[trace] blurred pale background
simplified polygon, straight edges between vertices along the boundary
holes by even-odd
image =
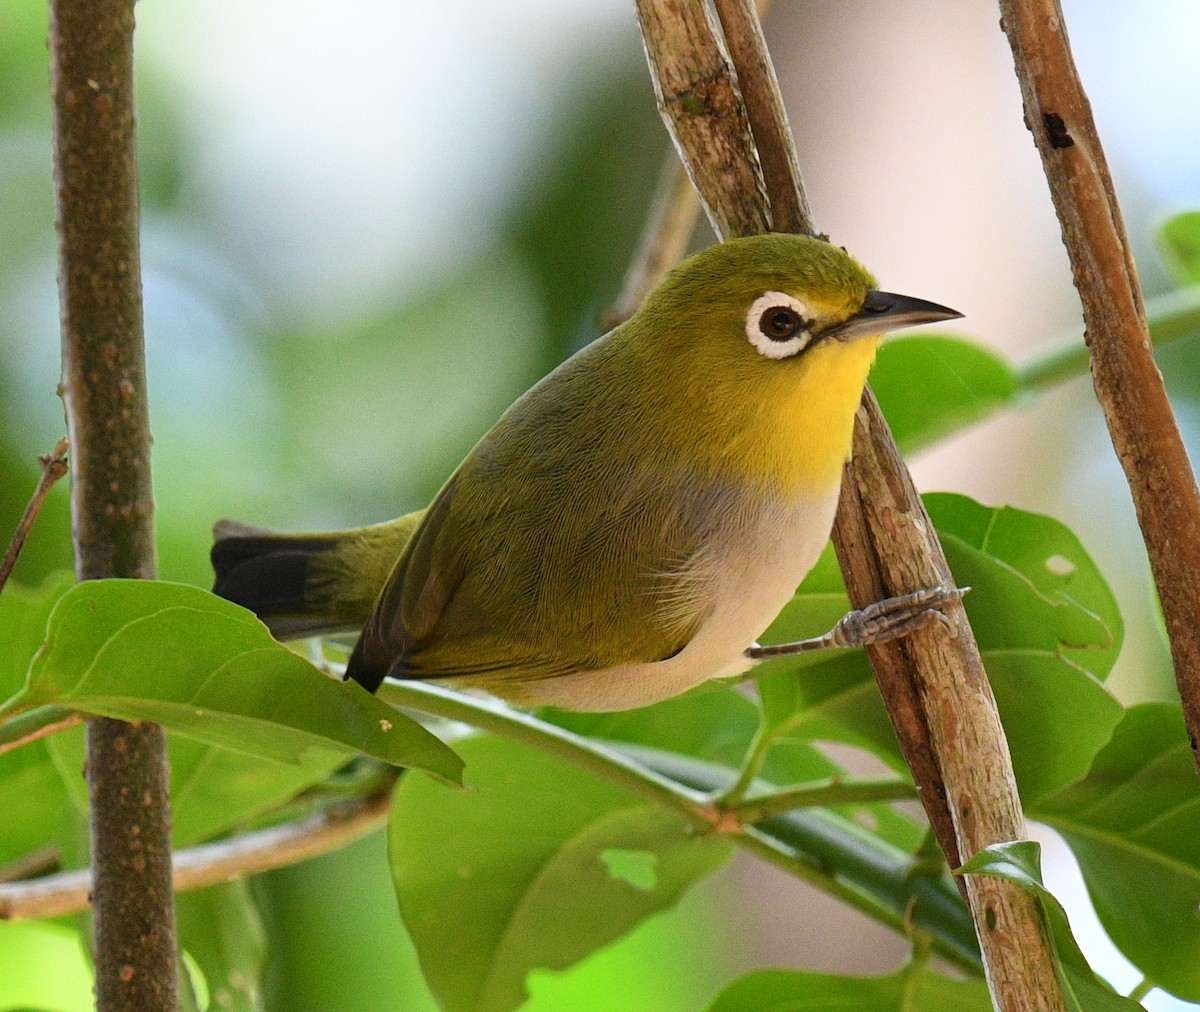
[[[208,527],[221,514],[294,529],[375,522],[419,506],[510,399],[596,331],[594,319],[614,295],[667,144],[655,111],[630,0],[480,0],[440,5],[368,0],[341,4],[179,0],[139,4],[138,45],[144,204],[143,254],[162,576],[204,583]],[[1021,363],[1080,325],[1078,307],[1037,155],[1022,123],[1019,96],[995,6],[942,0],[808,2],[777,0],[767,26],[818,225],[870,266],[884,286],[945,302],[967,314],[960,331]],[[1114,586],[1128,623],[1126,649],[1110,683],[1124,699],[1167,696],[1171,681],[1128,496],[1087,382],[1082,379],[949,442],[913,462],[919,485],[1055,514],[1076,530]],[[697,1009],[736,968],[776,963],[881,973],[902,959],[904,943],[751,864],[738,863],[681,907],[575,973],[537,981],[536,1009]],[[0,40],[0,527],[11,528],[32,482],[32,455],[46,451],[63,428],[60,404],[43,3],[8,0]],[[1200,205],[1198,6],[1186,0],[1104,4],[1067,0],[1063,7],[1149,294],[1168,283],[1151,238],[1166,212]],[[271,875],[261,891],[267,916],[287,937],[271,968],[274,1006],[321,1008],[319,994],[339,995],[340,1008],[375,1008],[366,995],[409,994],[404,1007],[424,1007],[397,935],[375,840],[311,868]],[[64,497],[60,494],[37,530],[19,575],[30,581],[67,561]],[[1177,348],[1164,363],[1190,441],[1196,439],[1195,352]],[[1050,868],[1054,887],[1069,892],[1086,947],[1118,985],[1133,985],[1084,925],[1085,902],[1065,860]],[[327,923],[297,924],[289,906],[315,895],[331,896]],[[17,952],[31,936],[0,932],[0,963]],[[331,978],[340,940],[360,962]],[[331,903],[355,891],[351,912]]]

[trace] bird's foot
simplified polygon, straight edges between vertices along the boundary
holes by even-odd
[[[949,621],[941,610],[946,605],[959,600],[970,588],[949,588],[940,586],[925,589],[875,602],[865,608],[847,613],[829,632],[814,638],[782,644],[763,646],[755,644],[746,650],[746,656],[754,660],[760,660],[831,648],[860,647],[889,641],[906,635],[934,620],[939,620],[949,625]]]

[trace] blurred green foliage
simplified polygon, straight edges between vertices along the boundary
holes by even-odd
[[[666,145],[632,34],[627,56],[563,98],[549,143],[499,221],[453,269],[375,303],[318,306],[301,285],[280,285],[255,255],[255,236],[230,234],[229,210],[196,171],[205,140],[166,64],[139,68],[143,256],[160,572],[167,579],[207,586],[210,524],[222,514],[288,528],[335,527],[381,521],[423,504],[504,406],[556,363],[597,334],[596,319],[617,291]],[[1097,832],[1076,810],[1107,772],[1133,779],[1157,747],[1172,760],[1169,803],[1180,809],[1189,769],[1180,731],[1160,709],[1128,711],[1117,738],[1153,737],[1137,749],[1109,746],[1073,788],[1120,714],[1100,684],[1120,644],[1120,624],[1107,586],[1071,533],[1048,519],[956,500],[939,504],[956,567],[980,569],[970,607],[1003,693],[1012,668],[1038,673],[1045,698],[1014,682],[1007,703],[1024,787],[1065,834]],[[180,935],[203,979],[197,993],[219,1007],[313,1010],[434,1007],[397,909],[381,833],[337,853],[183,901]],[[57,398],[58,343],[45,4],[39,0],[8,0],[0,44],[0,535],[15,523],[37,478],[36,461],[64,430]],[[740,945],[717,917],[711,886],[702,888],[568,971],[531,974],[527,1009],[548,1012],[644,1008],[670,1012],[698,1009],[728,977]],[[856,704],[873,692],[861,660],[843,655],[765,681],[769,729],[780,734],[762,770],[777,785],[842,773],[811,741],[841,736],[891,762],[893,746],[878,706]],[[881,356],[880,395],[907,448],[922,446],[1024,394],[1008,364],[975,346],[918,337],[890,345]],[[66,866],[78,865],[79,740],[66,734],[2,757],[0,810],[25,805],[27,817],[0,823],[0,862],[47,840],[57,842]],[[579,732],[735,766],[756,729],[757,707],[725,688],[633,714],[555,716]],[[73,923],[0,925],[0,1007],[91,1008],[87,958]],[[183,788],[203,794],[176,825],[188,842],[228,830],[246,815],[199,774],[269,808],[332,768],[332,761],[282,777],[249,757],[178,739],[174,771]],[[66,482],[50,497],[21,559],[16,580],[27,588],[71,564]],[[61,581],[52,575],[40,597],[13,585],[0,601],[0,657],[29,656]],[[1177,872],[1193,910],[1196,869],[1175,859],[1195,834],[1160,827],[1144,847],[1140,884],[1152,893]],[[1107,906],[1114,938],[1122,932],[1111,898],[1122,894],[1123,827],[1107,825],[1088,875]],[[1164,253],[1181,284],[1197,280],[1198,215],[1171,218],[1161,232]],[[883,804],[844,812],[906,852],[918,848],[921,828],[905,814]],[[1193,412],[1197,393],[1195,347],[1179,341],[1161,357],[1173,393]],[[747,1007],[813,983],[796,976],[751,979],[724,996],[729,1007]],[[778,625],[842,609],[840,582],[829,568],[813,574],[825,599],[788,609]],[[442,787],[413,779],[402,787],[401,799],[435,806]],[[996,624],[1017,606],[1054,612],[1056,621]],[[895,977],[853,984],[889,1000],[905,981]],[[1047,567],[1046,550],[1072,566],[1074,600],[1064,589],[1068,576]],[[1147,938],[1178,928],[1177,951],[1190,952],[1195,932],[1172,922]],[[938,994],[979,988],[931,979],[920,984]],[[1054,701],[1071,709],[1077,721],[1044,719]],[[915,399],[909,379],[917,372],[935,382]],[[245,981],[264,968],[261,994]],[[836,994],[851,985],[824,977]]]
[[[481,233],[474,255],[457,272],[375,305],[347,305],[338,319],[308,303],[302,288],[278,296],[246,249],[255,243],[224,233],[216,196],[197,183],[194,164],[202,140],[167,71],[152,62],[139,64],[139,137],[147,355],[150,377],[160,576],[208,586],[210,526],[222,514],[288,527],[349,525],[387,519],[423,503],[506,405],[559,360],[598,333],[595,318],[616,292],[666,147],[636,47],[622,61],[564,100],[550,146],[493,233]],[[0,529],[11,529],[38,477],[37,457],[66,429],[56,391],[59,351],[45,3],[14,0],[6,5],[0,45]],[[265,1007],[295,1009],[430,1008],[397,917],[379,836],[339,854],[266,877],[256,894],[268,934]],[[62,949],[80,951],[73,930],[49,925],[0,925],[1,1005],[91,1008],[85,963],[63,959]],[[615,974],[630,995],[654,993],[672,972],[686,978],[709,960],[695,946],[699,898],[688,915],[650,927],[604,966],[582,973],[585,993]],[[61,483],[42,511],[15,573],[14,589],[71,566],[67,482]],[[47,813],[64,802],[63,785],[42,747],[17,752],[26,773],[4,779],[6,788],[45,800]],[[570,974],[537,985],[554,997],[540,1007],[606,1008],[603,999],[573,999]],[[27,967],[44,982],[23,989],[16,967]],[[53,826],[25,820],[25,836],[45,836]],[[30,840],[6,838],[8,857],[24,851]]]

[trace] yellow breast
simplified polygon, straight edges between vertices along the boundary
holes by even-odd
[[[744,480],[768,482],[789,498],[819,498],[839,484],[842,467],[850,452],[854,417],[877,349],[884,335],[843,344],[832,340],[804,351],[795,362],[765,363],[744,425],[733,436],[727,463],[737,469]]]

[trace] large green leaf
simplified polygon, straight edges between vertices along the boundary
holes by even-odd
[[[42,1010],[58,1012],[81,1012],[94,1008],[93,978],[79,933],[60,921],[46,922],[0,922],[0,1007],[8,1012],[38,1012]]]
[[[544,719],[586,737],[646,746],[734,766],[740,762],[758,726],[758,711],[751,699],[728,684],[710,682],[689,693],[640,709],[603,713],[577,713],[546,708],[538,714]]]
[[[894,338],[882,344],[869,380],[901,450],[907,454],[993,414],[997,408],[1012,401],[1019,391],[1019,380],[1013,369],[998,356],[977,344],[944,336],[921,335]]]
[[[12,860],[49,842],[56,830],[66,798],[57,772],[42,742],[36,742],[0,755],[0,812],[20,812],[20,818],[0,819],[0,864]],[[6,697],[19,690],[31,660],[45,637],[47,621],[56,602],[74,582],[68,574],[59,574],[47,579],[40,588],[32,590],[10,583],[0,597],[0,696]]]
[[[1013,756],[1013,766],[1025,805],[1082,777],[1122,716],[1122,707],[1099,682],[1107,676],[1119,652],[1123,636],[1122,620],[1111,590],[1079,540],[1066,526],[1053,518],[1008,507],[986,507],[961,494],[937,493],[924,497],[958,584],[973,587],[966,601]]]
[[[1054,828],[1065,838],[1078,860],[1098,917],[1117,947],[1156,984],[1188,1001],[1200,1002],[1200,797],[1192,755],[1178,704],[1157,702],[1131,707],[1083,780],[1038,803],[1029,814]]]
[[[1159,245],[1168,266],[1181,284],[1200,284],[1200,211],[1192,210],[1175,214],[1162,223],[1158,232]]]
[[[435,736],[354,684],[339,683],[321,674],[300,656],[275,642],[253,614],[197,588],[156,581],[105,580],[82,583],[63,596],[51,615],[46,644],[33,661],[25,688],[3,708],[8,712],[51,703],[126,720],[153,720],[190,737],[246,753],[292,763],[302,762],[314,749],[365,753],[389,763],[423,769],[449,782],[460,780],[461,760]]]
[[[1006,879],[1022,887],[1037,900],[1050,935],[1051,947],[1055,957],[1055,968],[1069,1012],[1128,1012],[1142,1008],[1139,1004],[1112,991],[1091,969],[1074,939],[1066,913],[1059,902],[1042,884],[1040,866],[1040,846],[1031,840],[992,845],[973,856],[961,869],[961,873],[983,873]]]
[[[990,1012],[992,1006],[986,984],[981,981],[955,981],[939,975],[926,967],[910,966],[895,974],[883,977],[852,977],[803,971],[763,970],[751,973],[732,983],[714,1001],[707,1012],[887,1012]]]
[[[390,856],[399,905],[432,991],[448,1012],[514,1010],[526,999],[525,978],[534,968],[563,969],[619,937],[643,919],[672,906],[692,883],[714,871],[730,853],[730,842],[715,836],[696,836],[687,822],[666,812],[645,807],[621,791],[581,771],[501,739],[479,738],[459,743],[469,771],[469,792],[442,792],[421,777],[406,777],[396,791],[390,829]]]
[[[49,577],[35,590],[13,583],[8,584],[0,596],[0,655],[0,697],[6,698],[18,692],[23,684],[31,661],[44,640],[48,621],[56,603],[75,583],[71,574],[59,572]]]
[[[176,907],[179,944],[196,963],[203,975],[209,999],[206,1007],[212,1011],[255,1012],[263,1008],[260,980],[266,956],[266,937],[246,880],[240,880],[180,894],[176,898]]]
[[[934,494],[925,497],[957,582],[974,588],[965,600],[1009,740],[1022,796],[1029,803],[1080,778],[1121,717],[1122,707],[1099,683],[1111,667],[1121,642],[1122,624],[1111,591],[1074,535],[1055,519],[1006,507],[988,508],[962,495]],[[903,764],[864,656],[858,651],[828,651],[766,664],[759,680],[768,717],[784,737],[836,740],[867,748],[898,770]],[[831,596],[829,569],[819,564],[811,600],[808,580],[763,639],[771,643],[822,633],[836,607]]]
[[[294,763],[285,763],[228,749],[171,732],[168,737],[172,834],[173,844],[177,849],[203,842],[233,830],[287,802],[304,789],[323,780],[347,760],[345,752],[311,747]],[[53,736],[44,743],[56,769],[55,780],[61,791],[64,787],[80,813],[87,814],[87,785],[81,774],[85,753],[83,728],[73,728]]]

